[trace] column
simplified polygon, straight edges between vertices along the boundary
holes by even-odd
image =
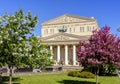
[[[65,45],[65,65],[68,65],[68,47],[69,46]]]
[[[54,46],[50,45],[50,49],[51,55],[50,59],[53,59],[53,47]]]
[[[58,45],[57,48],[57,63],[60,63],[60,45]]]
[[[76,47],[77,46],[73,45],[73,65],[76,65]]]

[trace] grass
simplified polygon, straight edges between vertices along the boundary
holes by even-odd
[[[93,79],[80,78],[67,76],[67,74],[65,73],[60,73],[58,74],[33,74],[19,75],[14,75],[13,80],[13,84],[95,84],[95,78]],[[120,79],[116,76],[108,77],[103,76],[99,77],[99,84],[118,84],[120,83]],[[3,84],[8,84],[4,82],[7,82],[8,81],[8,77],[4,76],[6,77],[3,77],[3,78],[4,83]]]

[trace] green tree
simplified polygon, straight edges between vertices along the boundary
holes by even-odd
[[[54,63],[52,59],[50,58],[52,58],[51,55],[52,57],[50,50],[49,50],[47,45],[42,44],[41,40],[38,38],[34,36],[31,36],[29,39],[29,48],[28,53],[30,54],[29,59],[27,64],[30,65],[31,68],[36,68],[34,67],[41,68],[45,68],[45,66],[49,66],[53,64]]]
[[[3,64],[1,60],[3,58],[0,58],[0,83],[2,83],[2,73],[1,68]],[[1,46],[1,41],[2,43],[1,37],[0,39],[0,46]],[[1,47],[0,48],[0,54],[2,51]],[[0,20],[1,22],[1,17]],[[1,29],[1,24],[0,27]]]
[[[2,64],[6,64],[9,68],[9,72],[10,72],[9,76],[10,80],[9,84],[11,84],[12,78],[12,70],[14,66],[18,66],[24,63],[25,62],[21,61],[26,56],[26,58],[29,57],[25,55],[27,51],[27,46],[26,48],[27,43],[27,39],[29,39],[25,36],[28,34],[31,34],[31,32],[34,28],[37,22],[37,17],[32,17],[29,11],[25,16],[22,10],[20,8],[20,10],[16,12],[12,15],[10,15],[6,14],[1,17],[0,18],[0,61]]]

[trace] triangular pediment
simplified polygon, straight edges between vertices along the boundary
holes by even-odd
[[[53,24],[58,24],[65,23],[69,23],[80,22],[84,22],[87,21],[85,22],[90,21],[94,21],[96,19],[92,18],[89,18],[85,17],[75,16],[67,14],[60,16],[56,18],[52,19],[42,23],[42,25]]]
[[[41,40],[44,41],[74,41],[77,40],[75,41],[79,40],[77,41],[82,40],[88,40],[89,36],[81,36],[72,34],[64,33],[58,33],[50,36],[42,37],[41,36]]]

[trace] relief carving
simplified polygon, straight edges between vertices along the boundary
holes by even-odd
[[[69,40],[69,37],[63,36],[59,36],[57,37],[56,37],[53,39],[59,41],[64,40]]]

